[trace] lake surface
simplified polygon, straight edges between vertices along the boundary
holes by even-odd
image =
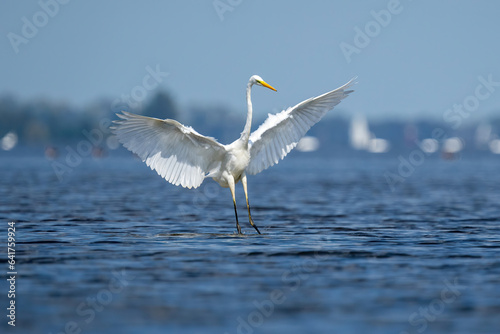
[[[324,159],[297,153],[271,169],[248,179],[253,218],[263,234],[259,236],[248,223],[243,191],[239,183],[237,190],[240,220],[245,236],[235,235],[234,211],[229,191],[208,180],[197,190],[189,190],[171,186],[131,156],[88,159],[69,168],[58,178],[50,162],[44,158],[0,157],[0,217],[3,235],[7,236],[7,222],[16,221],[16,329],[7,326],[6,309],[8,305],[6,279],[2,280],[2,333],[362,333],[498,333],[500,326],[500,161],[497,157],[452,161],[428,159],[403,176],[397,171],[400,161],[395,157],[379,157]],[[388,171],[401,177],[392,190],[386,180]],[[0,262],[4,276],[8,269],[4,243]]]

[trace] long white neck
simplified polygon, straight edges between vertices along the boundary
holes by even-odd
[[[242,133],[240,138],[244,141],[245,145],[245,147],[248,143],[249,138],[251,129],[252,117],[252,110],[251,93],[251,89],[253,84],[249,82],[247,86],[246,95],[248,112],[247,113],[247,118],[244,129]]]

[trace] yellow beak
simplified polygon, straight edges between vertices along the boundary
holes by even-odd
[[[261,85],[274,91],[278,91],[276,89],[264,81],[260,81],[260,83]]]

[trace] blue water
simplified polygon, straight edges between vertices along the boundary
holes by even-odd
[[[4,236],[9,221],[16,221],[16,306],[16,329],[11,328],[3,314],[0,330],[15,333],[372,333],[499,333],[500,323],[500,158],[448,160],[429,159],[416,168],[391,190],[384,175],[389,171],[397,173],[399,161],[394,157],[375,157],[324,159],[303,154],[294,154],[279,165],[249,179],[250,201],[254,220],[263,234],[259,236],[248,223],[242,187],[237,188],[240,220],[245,236],[235,235],[234,212],[229,191],[208,180],[197,190],[189,190],[171,186],[131,156],[87,159],[57,177],[49,160],[33,157],[0,158],[0,220]],[[6,313],[8,285],[2,279],[2,313]],[[6,246],[2,246],[0,265],[7,272]]]

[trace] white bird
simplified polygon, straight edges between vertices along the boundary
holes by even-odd
[[[316,97],[308,99],[275,115],[270,114],[263,124],[255,131],[251,133],[252,114],[251,91],[253,85],[263,86],[275,91],[277,90],[267,83],[259,75],[253,75],[248,82],[246,93],[248,109],[246,123],[239,139],[228,145],[221,144],[213,138],[201,135],[192,128],[171,119],[160,119],[142,116],[123,111],[116,115],[122,119],[114,121],[115,125],[112,130],[124,147],[136,154],[152,169],[170,183],[187,188],[198,188],[206,178],[211,177],[223,187],[230,189],[233,201],[238,234],[242,234],[238,219],[235,196],[235,185],[241,180],[245,194],[250,224],[260,233],[251,216],[247,190],[247,173],[254,175],[279,162],[293,149],[308,130],[352,91],[347,89],[353,84],[353,79],[341,87]]]

